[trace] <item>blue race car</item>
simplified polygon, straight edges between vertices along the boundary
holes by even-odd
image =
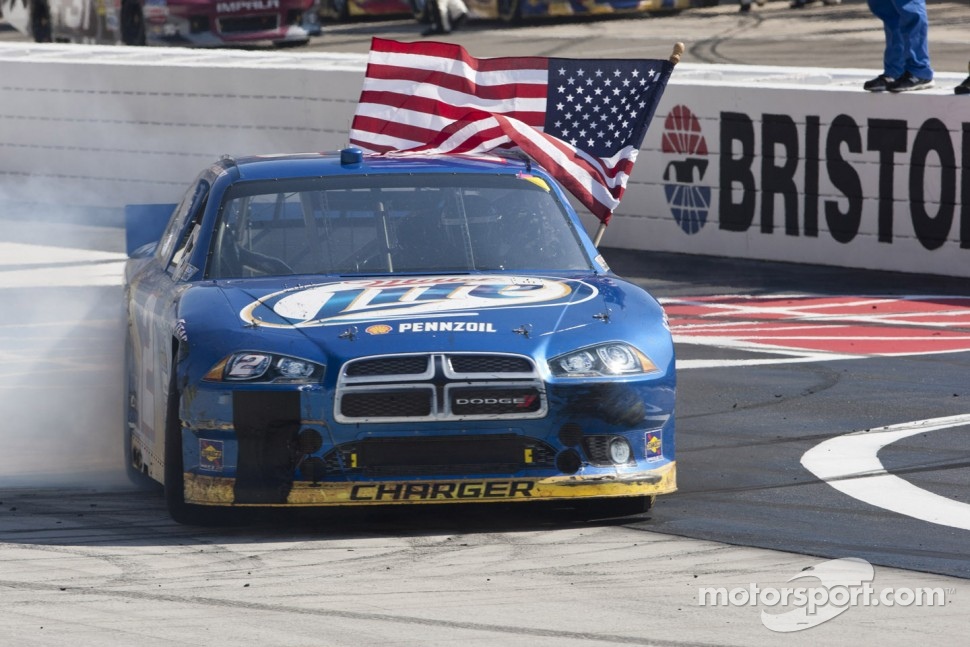
[[[169,513],[180,523],[203,523],[216,507],[311,506],[560,501],[588,516],[616,516],[646,511],[656,495],[675,491],[674,430],[675,377],[673,344],[662,307],[645,291],[613,274],[588,238],[560,187],[541,169],[525,160],[462,156],[382,157],[350,149],[335,153],[224,158],[201,172],[178,205],[134,205],[127,209],[129,261],[126,268],[128,411],[125,443],[132,468],[164,484]]]

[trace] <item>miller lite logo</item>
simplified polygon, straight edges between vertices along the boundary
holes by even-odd
[[[352,280],[291,288],[267,295],[247,305],[239,315],[248,324],[278,328],[325,326],[379,320],[409,319],[439,315],[470,316],[489,309],[531,307],[572,306],[594,298],[599,292],[594,286],[579,280],[532,277],[483,275],[454,277],[411,277]],[[437,330],[487,332],[496,332],[492,322],[467,322],[459,326],[457,322],[402,323],[398,332],[412,332]],[[379,334],[391,331],[372,325],[365,330],[370,334]]]
[[[701,230],[706,223],[711,203],[711,188],[704,181],[708,166],[708,148],[697,117],[685,106],[679,105],[674,107],[666,117],[662,139],[662,151],[667,161],[663,171],[664,191],[674,219],[685,233],[694,234]]]

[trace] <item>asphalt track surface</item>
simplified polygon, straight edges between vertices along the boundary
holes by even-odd
[[[970,350],[970,322],[970,289],[953,279],[605,249],[613,269],[650,289],[669,309],[678,351],[678,453],[680,492],[662,498],[648,516],[584,523],[519,506],[400,509],[353,513],[269,513],[245,519],[240,525],[214,528],[181,527],[169,520],[158,488],[131,488],[120,470],[121,352],[120,229],[18,220],[4,220],[1,245],[0,408],[3,412],[0,493],[0,645],[76,644],[444,645],[467,639],[483,645],[690,644],[732,645],[835,644],[847,639],[891,645],[962,636],[970,609],[970,528],[955,527],[966,515],[970,486],[967,450]],[[861,558],[875,564],[879,587],[939,588],[947,603],[938,607],[864,607],[798,634],[775,635],[759,623],[759,606],[701,607],[698,587],[785,586],[788,580],[839,556]],[[849,475],[824,483],[801,463],[813,448],[916,421],[952,417],[926,431],[888,444],[876,457],[882,467],[846,465]],[[835,489],[884,477],[896,478],[920,492],[912,506],[895,512]],[[925,522],[927,494],[952,503],[957,514]]]
[[[804,454],[824,441],[858,431],[880,434],[884,427],[970,413],[970,292],[965,281],[830,268],[644,254],[616,250],[607,258],[619,274],[637,278],[665,302],[678,343],[678,429],[679,493],[657,506],[648,525],[650,530],[831,557],[861,557],[877,564],[970,577],[970,528],[947,526],[948,516],[932,524],[861,502],[821,481],[800,463]],[[948,427],[891,443],[879,455],[885,470],[922,489],[959,503],[970,513],[970,455],[967,451],[969,417]],[[863,479],[871,472],[850,467],[844,480]],[[945,335],[952,335],[950,349],[966,349],[939,353]],[[920,504],[915,502],[908,512],[917,513]]]
[[[734,645],[949,642],[963,641],[970,612],[970,458],[970,290],[965,280],[617,250],[604,253],[614,269],[651,290],[668,308],[678,351],[678,493],[661,499],[645,517],[582,524],[517,508],[428,508],[353,514],[272,514],[229,528],[185,528],[169,521],[158,489],[133,489],[121,476],[118,418],[121,407],[121,293],[117,283],[122,239],[117,228],[18,217],[0,221],[0,562],[0,645],[240,645],[451,645],[459,640],[484,645],[689,644]],[[863,558],[876,566],[876,586],[943,587],[948,600],[941,608],[858,607],[831,621],[795,634],[772,634],[759,620],[759,606],[700,607],[697,587],[779,586],[828,558]],[[775,64],[835,66],[823,34],[851,24],[849,17],[817,28],[814,37],[775,38]],[[705,10],[704,25],[790,20],[795,11],[775,2],[739,17],[731,4]],[[964,12],[946,23],[963,29],[963,39],[941,38],[937,70],[966,70],[966,3],[938,3]],[[512,54],[544,26],[519,27],[514,38],[476,26],[454,37],[472,48],[487,41]],[[747,64],[754,42],[713,35],[689,52]],[[552,24],[541,54],[577,55],[574,32],[590,27],[565,20]],[[415,28],[405,21],[338,27],[356,35],[341,46],[351,51],[366,41],[365,31],[393,34]],[[615,41],[616,25],[660,23],[664,18],[596,22],[587,43]],[[865,5],[806,8],[801,16],[857,12]],[[873,44],[871,24],[848,50],[861,52]],[[851,67],[879,67],[877,58],[852,60]],[[814,41],[811,60],[798,47]],[[701,21],[685,12],[677,21]]]
[[[844,0],[840,5],[825,5],[818,0],[801,9],[790,9],[788,1],[768,0],[762,5],[753,4],[750,13],[738,13],[739,3],[722,0],[718,6],[687,10],[674,14],[608,16],[533,20],[510,27],[496,21],[470,21],[464,29],[434,39],[462,44],[474,56],[526,55],[603,58],[633,57],[666,58],[674,41],[686,43],[684,62],[699,63],[871,69],[881,71],[884,39],[882,23],[872,15],[865,0]],[[965,0],[927,0],[931,62],[937,72],[966,73],[970,59],[970,11]],[[323,35],[312,40],[308,51],[368,52],[371,36],[401,40],[419,39],[422,28],[409,19],[385,21],[361,21],[344,24],[325,24]]]

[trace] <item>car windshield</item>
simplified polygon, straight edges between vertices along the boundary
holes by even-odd
[[[206,273],[208,278],[220,279],[266,275],[321,274],[429,273],[514,270],[531,271],[589,270],[589,260],[563,206],[543,179],[530,175],[407,174],[240,182],[228,190],[221,206]]]

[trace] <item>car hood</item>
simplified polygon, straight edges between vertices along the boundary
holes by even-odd
[[[219,321],[212,320],[212,299],[206,299],[211,332],[215,330],[224,344],[254,349],[275,339],[275,347],[285,338],[289,345],[309,343],[329,354],[347,357],[399,352],[462,351],[507,351],[549,356],[589,343],[613,339],[633,340],[659,331],[659,343],[670,343],[661,308],[645,291],[614,276],[587,274],[563,276],[477,275],[411,276],[270,281],[266,279],[222,281],[208,287],[220,291],[228,308],[222,310],[226,318]]]

